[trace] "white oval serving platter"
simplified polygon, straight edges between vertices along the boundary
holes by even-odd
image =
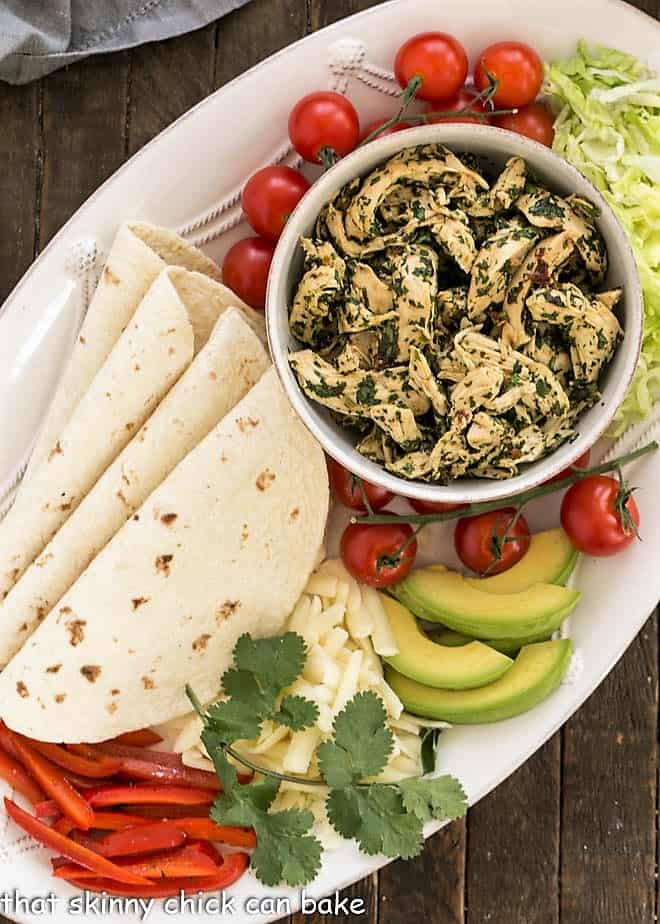
[[[293,103],[307,91],[330,87],[349,93],[365,121],[393,112],[397,91],[389,70],[397,46],[404,37],[430,28],[456,33],[472,57],[485,45],[499,39],[516,38],[533,44],[546,60],[571,54],[578,39],[621,47],[660,67],[660,24],[619,0],[557,0],[550,5],[518,0],[445,0],[441,5],[422,0],[393,0],[305,38],[239,77],[188,112],[128,162],[92,196],[55,237],[15,289],[0,311],[0,515],[20,474],[81,319],[103,257],[121,220],[142,219],[176,228],[219,259],[236,238],[246,233],[237,203],[241,186],[253,170],[274,160],[296,163],[286,139],[287,114]],[[584,596],[568,627],[578,653],[569,679],[546,702],[527,714],[495,725],[454,728],[442,735],[439,767],[459,776],[473,804],[521,765],[586,699],[625,651],[660,597],[660,499],[658,458],[649,456],[631,469],[643,512],[643,541],[612,560],[582,559],[574,580]],[[0,889],[26,896],[56,896],[48,919],[58,924],[71,921],[68,902],[80,892],[49,877],[49,852],[35,846],[0,813]],[[298,890],[264,888],[249,873],[230,891],[235,910],[226,916],[236,924],[263,924],[298,908]],[[333,892],[379,868],[387,859],[366,857],[349,845],[325,855],[322,871],[307,893],[317,896]],[[421,560],[451,561],[450,527],[435,527],[421,534]],[[626,450],[660,434],[660,411],[652,418],[628,433],[609,452]],[[530,507],[530,524],[536,529],[557,523],[557,503],[552,501]],[[154,924],[197,917],[200,911],[173,912],[158,901],[147,917]],[[36,908],[8,910],[11,918],[35,923],[44,919]],[[332,551],[346,517],[336,512],[331,519],[328,546]],[[259,900],[278,896],[287,901],[278,908],[259,905]],[[116,923],[131,916],[117,912],[104,914],[104,919]]]

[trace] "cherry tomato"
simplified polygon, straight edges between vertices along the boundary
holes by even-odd
[[[464,506],[463,504],[436,501],[436,502],[413,498],[407,498],[408,502],[413,508],[417,512],[421,514],[429,514],[447,512],[457,510]]]
[[[509,507],[482,514],[459,519],[456,525],[454,537],[455,549],[463,564],[480,575],[493,575],[504,571],[516,564],[526,553],[530,544],[529,528],[524,516],[520,515],[512,526],[507,529],[516,512],[515,508]],[[500,557],[496,554],[499,545]]]
[[[421,84],[417,92],[417,97],[424,100],[436,101],[449,99],[458,93],[464,82],[468,71],[468,59],[464,48],[453,36],[440,32],[424,32],[416,35],[407,40],[400,48],[395,58],[394,69],[396,78],[401,87],[405,88],[414,77],[421,77]]]
[[[224,283],[249,305],[258,309],[264,309],[268,274],[274,250],[274,244],[260,237],[249,237],[239,241],[230,248],[223,261],[222,271]]]
[[[520,109],[517,113],[499,116],[494,118],[494,124],[498,127],[520,134],[547,146],[551,148],[554,138],[554,119],[551,113],[540,103],[533,103]]]
[[[292,109],[289,117],[288,128],[291,143],[298,153],[306,160],[312,163],[322,163],[319,153],[322,148],[329,148],[341,157],[347,154],[356,147],[359,139],[359,117],[352,103],[342,95],[331,91],[319,91],[303,97]]]
[[[382,125],[389,120],[386,116],[375,120],[366,125],[361,131],[360,138],[360,142],[362,142]],[[382,130],[373,140],[408,129],[412,126],[404,122],[398,122]]]
[[[417,550],[416,540],[412,539],[413,529],[408,523],[392,524],[371,524],[361,523],[349,524],[343,534],[340,545],[340,552],[344,565],[354,578],[373,587],[382,587],[391,585],[403,580],[412,568]]]
[[[489,86],[488,72],[499,82],[493,97],[496,106],[505,108],[525,106],[535,99],[542,85],[544,73],[542,60],[531,47],[521,42],[503,41],[489,46],[479,55],[474,72],[475,87],[481,92]]]
[[[256,172],[248,181],[243,190],[241,202],[243,211],[249,223],[256,233],[269,240],[277,240],[290,214],[312,184],[298,171],[288,166],[279,165],[266,167]]]
[[[326,459],[330,484],[333,494],[340,503],[349,508],[362,511],[366,511],[356,477],[339,463],[329,457]],[[362,479],[362,486],[365,495],[372,509],[379,510],[391,500],[394,495],[383,488]]]
[[[441,110],[450,112],[461,110],[466,108],[470,111],[460,115],[449,115],[429,118],[429,122],[433,124],[449,122],[450,123],[465,123],[488,124],[484,120],[468,113],[470,112],[477,113],[487,114],[482,102],[482,100],[475,100],[475,96],[462,88],[457,95],[450,100],[442,103]],[[431,106],[429,111],[437,111],[439,106]]]
[[[587,477],[571,486],[564,496],[561,508],[561,524],[574,546],[580,551],[593,556],[607,556],[615,554],[633,543],[640,520],[639,510],[633,497],[624,495],[622,499],[628,522],[622,524],[617,512],[616,504],[620,489],[619,480],[603,475],[595,475]]]
[[[573,474],[573,468],[587,468],[590,460],[590,450],[586,450],[571,466],[569,466],[552,478],[546,483],[553,483],[561,480]]]

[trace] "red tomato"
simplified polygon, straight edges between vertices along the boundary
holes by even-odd
[[[264,309],[268,275],[275,245],[259,237],[249,237],[239,241],[230,248],[223,261],[222,271],[224,283],[253,308]]]
[[[478,92],[485,89],[489,86],[488,72],[499,82],[493,97],[496,106],[506,108],[525,106],[533,101],[541,88],[544,74],[543,64],[537,53],[529,46],[521,42],[503,41],[487,47],[478,57],[474,73],[474,81]]]
[[[382,587],[391,585],[403,580],[412,568],[417,550],[416,540],[412,539],[413,529],[408,523],[392,524],[372,524],[360,523],[350,524],[343,533],[340,545],[340,552],[344,565],[354,578],[373,587]]]
[[[256,172],[248,181],[243,190],[241,202],[243,211],[248,221],[256,233],[269,240],[277,240],[290,214],[312,184],[298,171],[288,166],[279,165],[266,167]]]
[[[498,127],[520,134],[547,146],[551,148],[554,138],[554,119],[551,113],[540,103],[533,103],[520,109],[517,113],[499,116],[494,118],[494,124]]]
[[[640,519],[639,510],[633,497],[629,495],[622,498],[624,508],[627,513],[626,523],[622,524],[617,512],[616,503],[620,490],[619,480],[603,475],[596,475],[587,477],[571,486],[564,496],[561,508],[561,524],[574,546],[584,553],[595,556],[607,556],[615,554],[630,545],[635,538]]]
[[[436,101],[449,99],[458,93],[464,82],[468,71],[468,59],[464,48],[453,36],[440,32],[425,32],[413,36],[402,45],[395,58],[394,69],[396,78],[401,87],[405,88],[414,77],[421,77],[421,84],[417,92],[417,97],[424,100]]]
[[[333,494],[337,500],[345,506],[357,510],[366,511],[356,477],[339,463],[329,457],[326,459],[330,484]],[[372,510],[379,510],[389,502],[394,495],[383,488],[362,479],[362,487]]]
[[[488,114],[485,109],[481,100],[475,100],[475,96],[462,88],[455,97],[441,105],[442,110],[451,112],[468,108],[470,112],[477,113]],[[429,121],[432,124],[449,122],[452,123],[465,123],[488,124],[483,120],[474,115],[466,113],[461,115],[449,115],[430,118]],[[438,106],[432,106],[429,111],[438,110]]]
[[[374,132],[382,125],[389,120],[386,116],[372,121],[361,130],[360,139],[361,144],[365,139]],[[381,131],[373,140],[408,129],[412,126],[404,122],[398,122]]]
[[[329,91],[320,91],[304,96],[292,109],[289,117],[288,128],[291,143],[298,153],[306,160],[312,163],[322,163],[319,153],[323,148],[330,149],[341,157],[353,150],[357,145],[359,138],[359,117],[353,105],[341,94]]]
[[[436,501],[438,502],[429,501],[413,498],[407,498],[408,502],[413,508],[417,512],[421,514],[429,514],[447,512],[457,510],[465,505],[461,504]]]
[[[531,541],[528,524],[523,515],[518,516],[513,527],[507,528],[515,514],[515,508],[509,507],[482,514],[459,519],[456,525],[454,537],[455,549],[464,565],[479,574],[493,575],[504,571],[516,564],[528,550]],[[500,556],[495,553],[499,544]],[[507,537],[503,538],[506,529]]]
[[[554,477],[548,480],[549,484],[559,481],[573,474],[573,468],[588,468],[590,457],[590,450],[587,450],[570,466],[564,469]]]

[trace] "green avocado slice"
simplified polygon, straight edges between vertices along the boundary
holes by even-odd
[[[416,569],[401,583],[392,588],[393,595],[418,617],[442,624],[451,629],[478,639],[520,639],[552,633],[575,607],[580,597],[579,591],[556,585],[537,583],[518,593],[491,594],[478,589],[473,582],[452,570]]]
[[[547,632],[539,636],[534,636],[523,639],[488,639],[483,643],[510,657],[515,658],[521,648],[526,645],[549,640],[550,636]],[[432,640],[438,644],[450,647],[458,647],[466,645],[475,640],[467,636],[449,629],[445,629],[438,632],[431,633]]]
[[[556,689],[567,670],[572,655],[572,644],[569,638],[524,646],[508,672],[500,679],[482,688],[461,691],[432,688],[405,677],[390,667],[386,667],[386,680],[402,702],[407,711],[418,716],[460,724],[490,723],[513,717],[534,707]]]
[[[389,621],[398,649],[398,654],[383,659],[403,675],[430,686],[458,690],[480,687],[497,680],[511,668],[513,662],[510,658],[478,641],[472,641],[460,648],[444,647],[431,640],[421,629],[411,612],[395,600],[380,594],[381,600]]]
[[[484,578],[468,578],[469,583],[481,590],[496,594],[517,593],[539,583],[563,585],[567,581],[575,566],[579,554],[562,528],[555,528],[532,535],[529,549],[522,559],[509,569],[499,574]]]

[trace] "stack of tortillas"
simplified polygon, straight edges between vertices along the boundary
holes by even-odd
[[[100,741],[126,731],[169,720],[190,710],[184,687],[190,681],[206,700],[216,695],[237,638],[246,631],[256,636],[279,632],[320,555],[329,494],[323,454],[287,404],[265,350],[262,317],[220,283],[217,265],[172,232],[134,222],[120,227],[63,379],[55,395],[15,503],[0,526],[0,667],[0,715],[10,727],[43,741]]]

